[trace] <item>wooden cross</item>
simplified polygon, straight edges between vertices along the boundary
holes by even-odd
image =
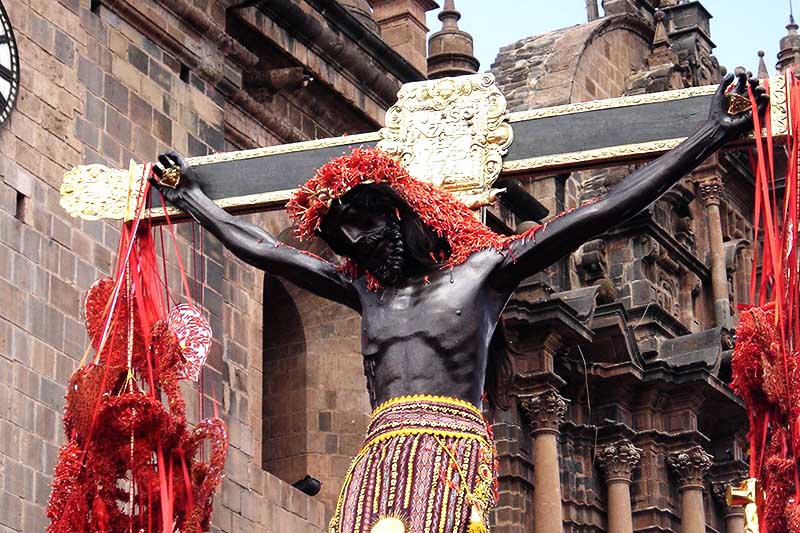
[[[716,85],[558,106],[506,114],[506,102],[490,74],[408,83],[399,90],[398,102],[387,111],[386,127],[376,132],[189,158],[203,191],[222,207],[239,213],[283,208],[291,193],[327,161],[354,148],[376,146],[395,154],[415,177],[429,181],[452,192],[473,207],[485,205],[493,199],[492,183],[499,177],[529,176],[544,173],[569,171],[649,160],[671,149],[694,132],[707,116]],[[98,165],[79,166],[64,175],[61,203],[70,214],[88,219],[123,218],[132,211],[127,202],[129,189],[138,190],[126,170],[114,170]],[[785,78],[770,79],[772,131],[777,138],[787,133],[787,110]],[[156,198],[149,215],[157,219],[164,216]]]

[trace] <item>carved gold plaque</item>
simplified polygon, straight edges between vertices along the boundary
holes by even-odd
[[[131,162],[130,170],[112,169],[99,164],[83,165],[78,166],[65,173],[60,189],[60,204],[70,216],[82,218],[86,220],[115,219],[129,219],[137,206],[138,192],[141,187],[142,167]]]
[[[512,127],[506,122],[506,99],[494,83],[494,76],[488,73],[404,84],[398,95],[398,102],[386,112],[386,126],[380,132],[382,139],[378,144],[379,148],[397,157],[415,178],[431,183],[454,194],[472,208],[490,203],[493,195],[491,187],[502,169],[502,159],[513,139]]]

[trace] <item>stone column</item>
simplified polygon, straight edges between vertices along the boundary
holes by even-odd
[[[699,446],[669,455],[668,462],[679,479],[681,499],[681,533],[706,533],[703,494],[705,485],[704,478],[712,464],[713,457],[708,454]]]
[[[628,440],[623,440],[614,444],[603,447],[597,456],[597,461],[605,476],[608,489],[608,531],[615,533],[633,533],[632,512],[630,493],[630,487],[633,470],[641,458],[640,450],[636,449]]]
[[[730,319],[730,312],[729,289],[725,261],[725,255],[720,212],[720,200],[722,189],[722,184],[717,163],[705,168],[701,171],[705,176],[696,182],[703,203],[707,212],[712,284],[713,304],[716,325],[728,327]]]
[[[563,531],[563,518],[558,451],[558,443],[559,427],[566,412],[567,401],[554,390],[550,389],[538,395],[522,399],[521,406],[528,418],[533,439],[534,485],[534,495],[533,502],[535,530],[540,533],[554,533]]]
[[[725,514],[725,533],[745,533],[745,519],[743,506],[727,506]]]

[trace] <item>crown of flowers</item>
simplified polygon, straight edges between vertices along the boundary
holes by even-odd
[[[519,236],[510,237],[497,234],[477,219],[466,205],[449,193],[434,186],[411,177],[405,167],[383,151],[371,148],[365,149],[358,148],[348,154],[335,158],[318,169],[313,176],[297,190],[286,206],[287,212],[296,225],[296,235],[301,239],[311,236],[320,228],[322,218],[330,208],[331,204],[357,185],[377,183],[388,183],[417,214],[425,224],[448,241],[452,254],[442,262],[442,267],[451,267],[462,263],[474,252],[491,248],[502,250]]]

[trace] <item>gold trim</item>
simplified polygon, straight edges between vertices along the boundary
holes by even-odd
[[[714,95],[719,85],[710,85],[655,93],[568,104],[563,105],[512,113],[508,116],[510,123],[592,111],[634,106],[680,100],[700,96]]]
[[[252,149],[233,152],[229,152],[193,157],[186,160],[189,166],[199,166],[216,163],[249,159],[281,154],[291,153],[324,148],[376,141],[380,140],[379,132],[368,133],[314,140]]]
[[[684,141],[686,137],[642,143],[637,143],[566,153],[549,155],[503,162],[503,172],[516,172],[546,168],[593,161],[600,163],[607,160],[623,156],[641,155],[671,150]]]
[[[788,115],[787,88],[785,76],[777,76],[769,80],[770,88],[770,103],[771,127],[773,136],[784,136],[788,134]]]
[[[419,394],[417,395],[408,395],[391,398],[385,401],[372,411],[371,417],[375,418],[383,411],[391,407],[401,404],[417,402],[432,403],[439,403],[468,409],[483,419],[483,415],[479,408],[465,400],[453,397],[433,395]]]
[[[476,441],[486,446],[491,447],[491,445],[485,437],[477,434],[459,431],[440,430],[428,428],[406,428],[387,432],[374,437],[365,443],[362,448],[362,453],[379,443],[398,436],[423,435],[437,436],[447,438],[455,438]]]
[[[751,110],[751,105],[750,98],[739,94],[735,92],[731,92],[728,96],[728,114],[733,115],[741,114]]]

